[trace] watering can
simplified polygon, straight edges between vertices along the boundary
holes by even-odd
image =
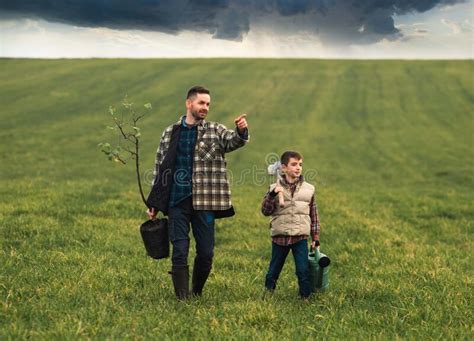
[[[319,246],[310,252],[308,256],[310,275],[310,281],[311,291],[314,292],[320,291],[323,292],[328,288],[329,284],[329,271],[330,259],[324,254],[319,251]]]

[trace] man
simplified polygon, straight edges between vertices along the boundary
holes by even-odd
[[[186,115],[180,118],[178,122],[166,128],[162,135],[157,154],[153,186],[147,200],[150,219],[155,219],[157,211],[162,211],[168,218],[170,240],[173,246],[171,275],[176,296],[180,299],[189,297],[189,273],[187,260],[189,249],[189,230],[191,225],[196,244],[196,250],[192,278],[192,295],[200,296],[212,267],[214,244],[214,219],[235,215],[231,204],[229,183],[227,179],[225,154],[246,145],[249,138],[245,113],[235,119],[236,130],[229,130],[222,124],[204,121],[210,109],[210,91],[203,87],[194,85],[188,92],[186,100]]]

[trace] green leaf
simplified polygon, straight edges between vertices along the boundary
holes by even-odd
[[[103,143],[101,144],[102,150],[103,152],[107,154],[111,152],[111,147],[109,143]]]
[[[119,147],[117,147],[117,148],[111,151],[111,154],[115,156],[118,156],[119,155],[121,150],[123,150]]]
[[[126,99],[128,98],[125,98],[122,103],[123,106],[127,109],[131,109],[133,105],[134,104],[130,102]]]
[[[151,110],[152,108],[152,107],[151,103],[148,103],[144,104],[144,107],[147,109]]]

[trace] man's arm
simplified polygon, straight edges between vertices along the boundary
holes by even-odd
[[[155,159],[155,167],[153,173],[153,177],[152,188],[155,183],[157,179],[159,172],[159,168],[163,160],[164,150],[165,140],[164,142],[166,131],[166,129],[162,134],[160,141],[159,147],[158,147]]]
[[[159,168],[163,160],[165,140],[166,129],[162,135],[160,141],[159,147],[158,147],[155,159],[155,167],[153,173],[153,179],[151,189],[152,190],[157,180],[159,173]],[[154,220],[157,214],[157,211],[155,207],[149,207],[147,213],[150,219]]]
[[[248,135],[246,140],[243,138],[246,136],[241,136],[238,132],[237,128],[234,130],[229,130],[223,125],[219,124],[217,131],[219,138],[219,144],[220,148],[224,153],[228,153],[237,149],[245,145],[248,141]]]
[[[239,148],[246,144],[249,140],[248,127],[246,119],[246,113],[236,118],[235,121],[236,126],[235,130],[228,130],[223,124],[219,124],[217,128],[217,132],[219,137],[219,142],[221,150],[225,153],[230,152]]]

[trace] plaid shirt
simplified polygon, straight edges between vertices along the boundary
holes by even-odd
[[[193,155],[192,178],[192,184],[193,206],[194,210],[210,210],[217,211],[226,210],[232,207],[231,200],[230,186],[227,177],[225,153],[231,152],[245,145],[249,139],[247,131],[242,138],[236,130],[228,130],[224,125],[214,122],[208,122],[203,120],[196,125],[197,129],[197,137]],[[176,124],[182,125],[182,116],[177,123],[166,128],[162,134],[160,144],[158,148],[155,161],[154,180],[153,185],[162,180],[158,178],[160,165],[164,160],[170,145],[171,135],[173,128]],[[158,192],[153,195],[160,195]],[[162,184],[166,186],[169,184]]]
[[[320,228],[320,224],[316,201],[314,195],[309,204],[310,208],[310,212],[309,212],[311,223],[310,231],[312,239],[319,241]],[[267,192],[263,200],[261,210],[264,215],[267,216],[271,215],[276,209],[277,202],[276,198],[277,194],[273,192]],[[277,244],[283,246],[294,244],[304,239],[308,239],[308,236],[304,235],[298,235],[296,236],[276,236],[272,237],[272,241]],[[282,186],[286,186],[290,189],[292,196],[296,188],[297,183],[288,183],[284,177],[281,181]],[[300,177],[300,182],[303,182],[303,177]]]
[[[185,118],[183,117],[180,129],[180,134],[176,157],[175,170],[175,175],[173,178],[173,183],[171,189],[169,206],[172,207],[181,201],[192,195],[192,157],[196,142],[197,134],[197,126],[190,126],[186,125]]]

